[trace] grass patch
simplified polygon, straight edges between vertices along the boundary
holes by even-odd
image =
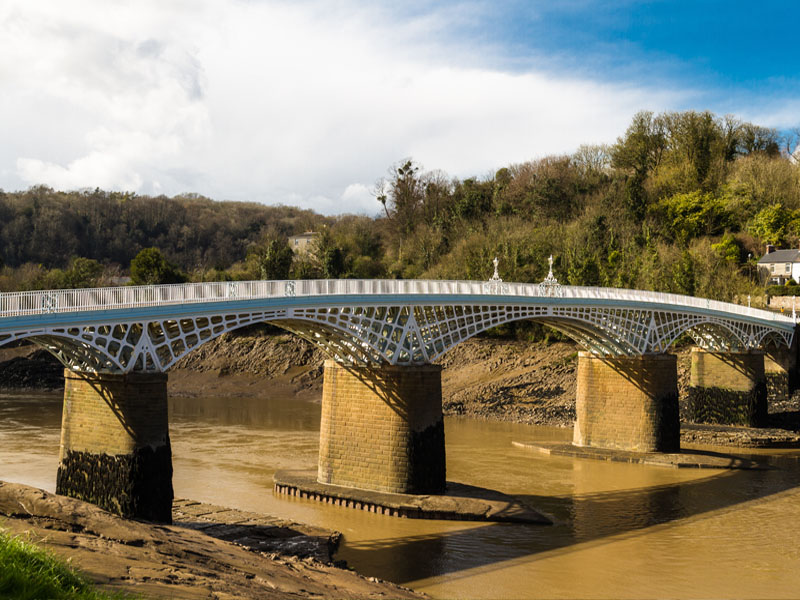
[[[20,538],[0,531],[0,598],[12,598],[16,600],[39,599],[98,600],[131,598],[120,594],[110,594],[97,590],[94,585],[64,561],[56,557],[50,552]]]

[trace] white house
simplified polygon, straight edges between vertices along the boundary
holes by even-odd
[[[775,250],[774,246],[768,245],[767,252],[758,262],[758,266],[759,280],[763,282],[767,285],[784,285],[790,278],[796,282],[800,282],[800,250],[794,249]]]

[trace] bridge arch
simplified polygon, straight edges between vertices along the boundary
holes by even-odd
[[[699,346],[723,351],[754,348],[764,344],[789,345],[794,333],[794,320],[753,309],[701,299],[639,291],[563,287],[556,289],[527,284],[465,282],[332,280],[315,282],[237,282],[55,292],[34,292],[0,296],[0,318],[11,314],[11,320],[0,319],[0,346],[18,339],[28,339],[51,351],[67,366],[76,370],[123,372],[167,370],[193,350],[227,332],[259,322],[269,322],[301,336],[341,362],[404,365],[431,363],[456,345],[488,329],[513,321],[534,320],[565,334],[591,353],[604,356],[631,356],[665,352],[681,334],[688,332]],[[72,314],[59,315],[52,312],[69,312],[65,305],[76,306]]]

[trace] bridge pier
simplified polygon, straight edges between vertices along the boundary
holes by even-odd
[[[90,502],[121,516],[170,523],[173,495],[171,453],[168,431],[166,374],[156,373],[104,374],[84,374],[66,369],[60,453],[56,492]]]
[[[765,373],[765,355],[763,351],[734,352],[713,352],[696,347],[692,349],[691,360],[690,384],[688,392],[690,417],[696,422],[725,424],[755,427],[763,425],[767,415],[767,389]]]
[[[639,452],[678,452],[680,448],[680,431],[677,383],[677,357],[669,354],[652,354],[630,357],[602,357],[583,351],[579,353],[577,375],[576,421],[573,438],[573,445]]]
[[[318,475],[317,482],[384,492],[421,494],[442,493],[445,488],[445,451],[441,388],[441,367],[437,365],[407,366],[343,366],[333,360],[326,360],[324,368],[323,392]]]
[[[764,367],[767,391],[767,402],[785,401],[789,399],[792,392],[797,388],[797,350],[794,343],[791,348],[783,347],[776,348],[772,347],[765,351],[764,360]]]

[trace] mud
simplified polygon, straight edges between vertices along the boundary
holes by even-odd
[[[421,598],[426,597],[408,589],[372,578],[366,578],[310,557],[303,558],[285,553],[266,552],[206,534],[202,530],[213,530],[209,520],[193,513],[191,504],[183,506],[182,514],[187,516],[185,525],[159,525],[123,519],[88,503],[23,485],[0,482],[0,528],[46,547],[81,570],[91,579],[103,587],[148,598],[247,599],[328,598]],[[237,534],[229,525],[217,530],[218,537],[237,539]],[[239,526],[238,538],[247,537],[247,522]]]

